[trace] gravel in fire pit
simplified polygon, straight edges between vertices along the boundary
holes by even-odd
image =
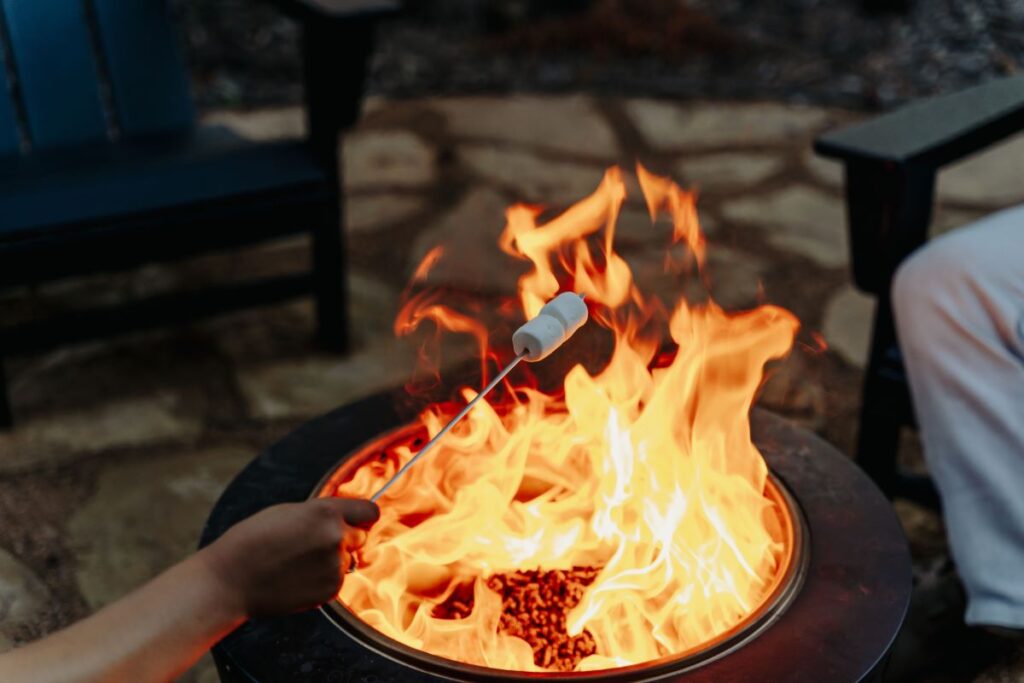
[[[587,586],[593,582],[601,569],[590,567],[575,567],[569,571],[555,570],[550,571],[532,570],[493,575],[487,581],[487,586],[502,597],[503,613],[499,623],[499,631],[528,641],[533,651],[535,664],[542,668],[561,671],[571,671],[585,657],[595,653],[597,645],[588,630],[576,636],[569,636],[566,630],[566,614],[579,603]],[[473,597],[455,594],[434,610],[434,617],[457,619],[467,617],[473,610]]]

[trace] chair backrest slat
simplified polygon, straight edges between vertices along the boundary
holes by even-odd
[[[107,135],[107,125],[100,96],[98,74],[91,45],[89,29],[82,0],[1,0],[31,140],[34,150],[104,140]]]
[[[103,51],[112,89],[112,97],[120,130],[127,137],[164,132],[191,126],[195,116],[185,67],[166,0],[92,0],[97,22],[100,46]]]
[[[12,155],[20,151],[20,139],[15,112],[12,90],[8,82],[6,70],[2,59],[0,59],[0,156]],[[2,34],[0,34],[0,41],[4,40]],[[4,47],[0,43],[0,50]]]

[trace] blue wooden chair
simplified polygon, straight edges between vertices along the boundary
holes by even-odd
[[[375,21],[396,7],[385,0],[275,0],[279,6],[302,24],[307,138],[266,144],[245,140],[222,128],[197,126],[183,61],[165,0],[0,0],[0,283],[0,287],[23,286],[63,277],[130,268],[149,262],[178,259],[210,250],[237,247],[303,231],[312,234],[313,273],[182,293],[15,326],[0,326],[0,426],[9,427],[11,416],[2,366],[3,355],[38,351],[53,346],[312,293],[316,298],[319,335],[330,348],[343,350],[347,336],[338,135],[357,118]]]

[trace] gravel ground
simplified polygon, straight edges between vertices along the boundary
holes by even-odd
[[[905,11],[866,12],[860,0],[569,0],[530,3],[526,0],[417,0],[404,15],[384,25],[371,75],[371,90],[381,94],[407,96],[447,93],[530,91],[554,92],[580,90],[609,94],[776,99],[870,110],[887,108],[924,96],[957,90],[981,81],[1017,71],[1024,62],[1024,0],[911,0]],[[179,1],[200,105],[253,105],[296,101],[299,96],[298,29],[269,6],[248,0]]]

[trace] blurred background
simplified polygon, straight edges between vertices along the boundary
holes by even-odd
[[[371,92],[400,97],[463,93],[558,92],[581,90],[600,94],[681,97],[764,98],[866,110],[885,109],[926,96],[959,90],[985,79],[1017,72],[1024,54],[1024,5],[1013,0],[901,2],[897,0],[850,1],[784,0],[769,3],[746,0],[421,0],[408,4],[403,17],[388,23],[381,31],[370,74]],[[196,92],[202,106],[278,104],[300,99],[298,30],[273,9],[242,0],[180,2]]]
[[[485,303],[512,292],[514,274],[495,245],[506,206],[520,200],[562,208],[592,192],[608,165],[642,163],[699,191],[715,297],[727,308],[745,308],[766,300],[792,309],[805,325],[792,357],[775,369],[759,401],[854,454],[860,398],[875,302],[851,284],[841,166],[812,154],[815,136],[906,104],[1017,73],[1024,61],[1024,1],[1020,0],[410,0],[399,15],[380,20],[358,119],[342,138],[340,150],[351,343],[342,355],[315,342],[316,313],[309,299],[257,307],[199,321],[4,355],[14,427],[0,435],[0,640],[5,647],[46,634],[117,598],[193,550],[207,512],[232,476],[261,450],[303,422],[339,405],[406,381],[416,363],[416,345],[393,339],[392,324],[402,289],[423,255],[438,242],[455,246],[430,281]],[[286,140],[306,133],[300,25],[277,7],[252,0],[174,0],[170,9],[201,125],[221,126],[254,143]],[[99,272],[0,288],[0,318],[8,325],[235,278],[309,269],[310,237],[299,235],[110,272]],[[931,233],[937,234],[1024,199],[1024,143],[1017,138],[942,172]],[[895,506],[910,538],[918,578],[945,571],[949,561],[940,515],[928,507],[898,499]],[[642,285],[676,291],[658,278],[664,243],[643,230],[646,215],[639,195],[626,203],[620,245]],[[927,680],[1024,681],[1024,653],[964,656],[963,668],[934,673]],[[474,347],[456,340],[444,348],[443,369],[465,366]],[[903,466],[922,470],[917,436],[908,431],[899,450]],[[216,678],[208,660],[183,679],[208,683]]]

